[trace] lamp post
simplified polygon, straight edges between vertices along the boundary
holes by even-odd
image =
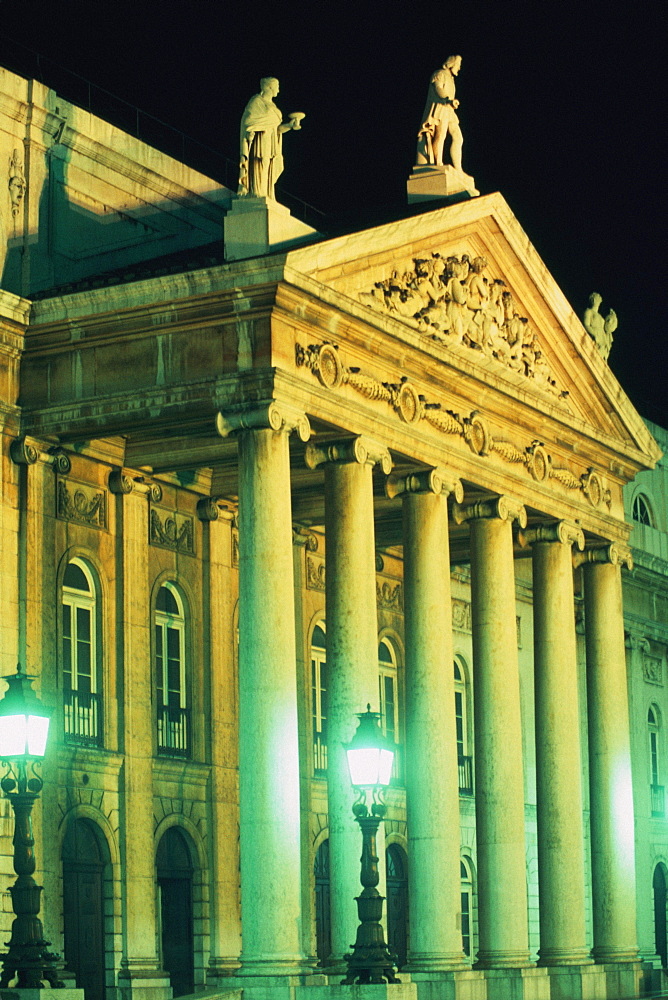
[[[11,802],[15,817],[13,844],[14,848],[13,865],[18,878],[10,890],[15,918],[13,922],[8,952],[2,957],[3,970],[0,976],[0,988],[6,988],[15,977],[17,988],[39,989],[45,980],[53,987],[63,987],[56,970],[57,955],[48,951],[49,942],[44,939],[42,923],[39,917],[41,888],[34,881],[35,861],[31,817],[32,808],[44,784],[35,771],[44,756],[51,712],[42,705],[32,687],[32,678],[22,672],[19,664],[16,674],[3,677],[9,688],[0,703],[0,759],[7,769],[0,786]]]
[[[362,891],[356,898],[360,923],[352,953],[344,956],[349,971],[341,984],[400,983],[395,974],[395,959],[387,947],[381,922],[384,897],[377,890],[379,879],[376,836],[380,823],[386,814],[386,807],[382,799],[382,789],[390,783],[394,754],[393,747],[380,730],[378,713],[372,713],[368,704],[367,711],[358,715],[359,726],[351,742],[346,748],[351,781],[359,794],[353,806],[353,813],[362,831],[361,879]],[[367,807],[366,797],[371,790],[373,798],[371,808]]]

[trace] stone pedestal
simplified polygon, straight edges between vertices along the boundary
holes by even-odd
[[[607,986],[605,970],[600,966],[590,965],[579,966],[560,966],[546,967],[550,980],[551,1000],[607,1000]]]
[[[146,969],[122,969],[117,978],[117,986],[113,988],[107,988],[106,995],[110,1000],[172,1000],[172,991],[167,973],[161,970],[153,971]]]
[[[551,985],[547,970],[543,968],[525,967],[521,968],[490,969],[485,971],[487,991],[487,1000],[551,1000]]]
[[[439,166],[425,165],[415,165],[407,183],[407,195],[409,204],[427,201],[460,201],[479,195],[474,180],[470,175],[459,171],[450,165]]]
[[[412,973],[410,978],[417,988],[417,1000],[487,1000],[487,988],[485,972],[468,968],[449,971]],[[405,975],[402,971],[401,975],[402,979]]]
[[[224,220],[224,236],[225,256],[227,260],[232,260],[257,256],[293,247],[319,236],[318,232],[308,225],[293,217],[288,209],[273,199],[257,197],[234,198],[230,209]]]
[[[0,996],[1,1000],[52,1000],[54,993],[52,988],[9,988],[0,990]],[[83,989],[65,987],[57,989],[57,994],[58,1000],[85,1000],[85,995]]]

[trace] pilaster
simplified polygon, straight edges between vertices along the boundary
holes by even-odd
[[[327,559],[326,592],[327,649],[329,685],[328,752],[328,808],[330,860],[332,967],[344,971],[342,958],[355,939],[357,923],[354,899],[359,893],[359,831],[352,815],[353,798],[344,747],[351,740],[356,728],[356,714],[364,711],[367,705],[378,706],[378,646],[375,573],[375,551],[372,472],[374,465],[378,463],[386,474],[391,471],[391,458],[385,447],[367,438],[357,437],[320,446],[310,443],[306,450],[306,463],[311,468],[325,464],[325,526]],[[381,859],[385,856],[380,841],[378,853]]]
[[[169,1000],[171,990],[167,974],[160,969],[157,952],[153,796],[154,723],[151,700],[146,696],[151,668],[151,647],[148,554],[148,531],[149,499],[156,501],[162,496],[160,487],[143,477],[118,469],[109,475],[109,489],[116,496],[119,551],[116,600],[119,642],[119,669],[123,678],[122,734],[124,757],[120,786],[123,913],[123,956],[116,989],[111,991],[113,1000]]]
[[[390,476],[385,489],[389,497],[402,495],[406,658],[406,798],[409,853],[410,950],[408,968],[410,972],[436,973],[465,966],[461,937],[460,842],[459,798],[453,676],[449,542],[447,497],[451,492],[459,502],[464,498],[462,484],[443,469],[433,469],[403,477]]]
[[[517,647],[512,524],[516,520],[525,528],[527,515],[522,505],[506,496],[464,506],[456,503],[453,511],[456,522],[469,521],[471,533],[471,591],[474,685],[475,753],[479,936],[478,968],[490,969],[529,965],[525,852],[524,798],[518,654]]]

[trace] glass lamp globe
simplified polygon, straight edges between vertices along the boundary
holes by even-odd
[[[394,755],[394,747],[381,731],[379,724],[380,714],[371,712],[370,705],[367,705],[367,711],[358,715],[359,723],[353,738],[346,748],[350,776],[353,787],[370,788],[386,786],[390,784]]]
[[[32,678],[22,672],[19,664],[16,675],[9,675],[2,678],[7,682],[8,690],[0,701],[0,759],[7,760],[26,758],[44,758],[50,720],[50,710],[44,707],[32,689]]]

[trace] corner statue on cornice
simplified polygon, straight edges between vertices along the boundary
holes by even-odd
[[[611,308],[605,318],[600,314],[599,309],[603,298],[599,293],[595,292],[590,295],[589,306],[585,311],[583,319],[584,326],[594,341],[603,359],[608,360],[613,340],[613,334],[617,328],[618,322],[616,314]]]
[[[283,171],[282,138],[284,132],[300,129],[304,114],[300,112],[289,114],[287,122],[283,122],[283,116],[273,100],[279,94],[279,81],[273,77],[265,77],[260,82],[260,92],[251,98],[243,113],[240,129],[240,161],[238,195],[275,199],[275,183]]]
[[[431,76],[427,98],[418,135],[416,163],[408,183],[408,203],[427,200],[442,199],[457,200],[478,195],[473,177],[463,172],[462,161],[463,137],[457,113],[459,102],[456,98],[455,79],[461,69],[462,59],[460,55],[452,55]],[[449,139],[449,163],[445,158],[446,143]]]

